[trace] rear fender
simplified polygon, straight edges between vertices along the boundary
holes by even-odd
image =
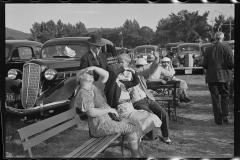
[[[57,85],[50,89],[46,91],[39,97],[37,101],[39,102],[42,101],[44,105],[48,103],[60,101],[70,99],[73,95],[77,86],[76,80],[76,76],[75,76],[64,80]]]

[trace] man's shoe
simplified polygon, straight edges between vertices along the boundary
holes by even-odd
[[[228,123],[229,121],[228,122],[228,117],[225,117],[222,119],[224,123]]]
[[[171,141],[169,137],[164,137],[162,138],[163,142],[165,142],[167,144],[171,144]]]

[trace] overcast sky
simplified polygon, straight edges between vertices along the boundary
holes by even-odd
[[[177,14],[179,11],[184,9],[190,11],[188,12],[199,11],[200,16],[206,11],[210,11],[208,18],[208,23],[212,25],[211,21],[220,14],[225,14],[227,18],[231,15],[234,16],[234,4],[5,4],[5,26],[9,28],[18,30],[26,33],[30,33],[30,27],[31,29],[34,22],[42,23],[40,22],[46,22],[52,20],[56,23],[59,19],[65,24],[69,23],[74,25],[80,21],[85,24],[85,28],[111,28],[123,26],[126,19],[135,20],[139,23],[140,27],[147,26],[151,28],[156,32],[156,27],[160,19],[167,18],[169,14],[173,13]]]

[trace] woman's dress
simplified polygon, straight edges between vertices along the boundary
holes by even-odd
[[[96,137],[100,137],[113,134],[116,133],[121,133],[126,136],[126,140],[129,141],[137,141],[140,135],[139,136],[140,133],[139,128],[135,127],[133,124],[122,121],[118,122],[111,119],[108,114],[106,114],[96,117],[92,117],[88,116],[88,123],[90,130],[92,136]],[[106,99],[105,96],[101,90],[100,90],[93,84],[91,89],[87,90],[88,89],[80,89],[76,96],[74,104],[74,106],[79,107],[82,112],[87,112],[88,109],[93,108],[110,108],[110,106],[106,103]]]

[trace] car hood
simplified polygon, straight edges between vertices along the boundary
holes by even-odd
[[[68,68],[79,68],[80,64],[80,58],[53,58],[49,59],[35,59],[28,62],[29,63],[34,63],[38,64],[42,67],[45,67],[47,69],[49,68],[54,69],[59,71],[64,70],[66,70]]]

